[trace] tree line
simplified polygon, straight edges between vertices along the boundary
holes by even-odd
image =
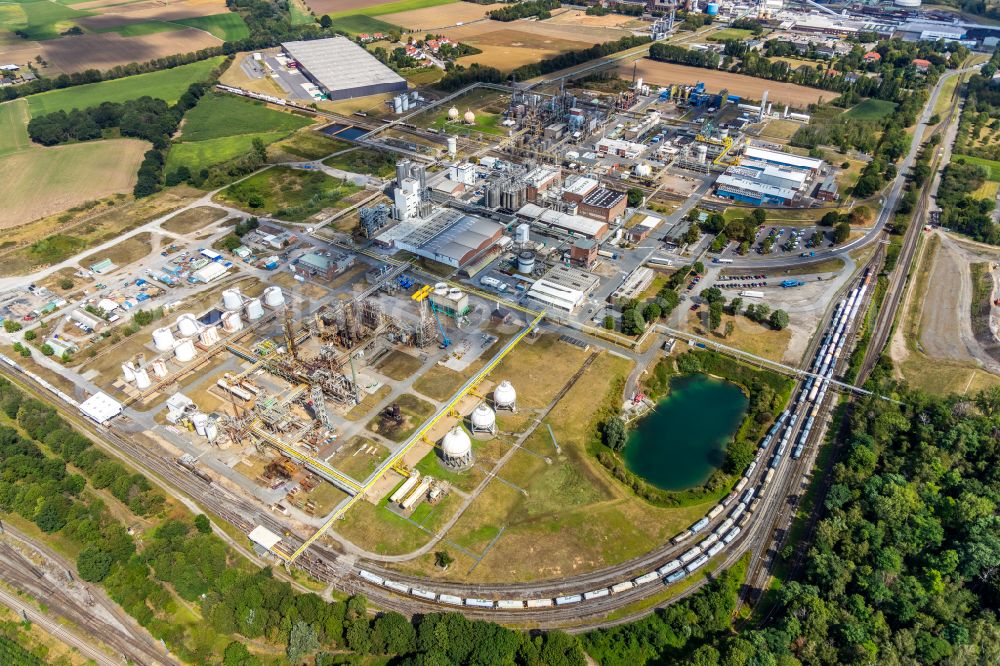
[[[492,20],[503,22],[509,22],[534,16],[541,20],[551,18],[551,10],[561,7],[561,0],[526,0],[490,11],[487,15]]]

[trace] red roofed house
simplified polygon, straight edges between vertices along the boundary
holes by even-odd
[[[933,64],[931,62],[925,59],[914,59],[912,62],[918,71],[923,72],[927,72]]]
[[[878,52],[872,51],[867,53],[863,55],[863,60],[867,62],[877,62],[881,60],[881,56]]]

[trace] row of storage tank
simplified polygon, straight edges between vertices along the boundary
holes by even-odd
[[[177,333],[169,326],[163,326],[153,330],[152,337],[154,348],[161,353],[173,352],[174,358],[181,363],[188,363],[197,356],[196,341],[204,347],[212,347],[221,340],[218,325],[203,325],[193,314],[186,313],[179,316],[174,323]],[[285,306],[285,297],[280,287],[272,286],[265,289],[261,298],[245,298],[237,288],[224,290],[222,295],[224,311],[220,319],[222,330],[228,335],[243,329],[242,312],[249,321],[256,321],[265,315],[264,305],[274,309]],[[125,381],[129,383],[135,382],[137,388],[142,390],[152,385],[146,368],[126,367],[131,364],[122,364],[122,371]],[[166,376],[166,364],[162,359],[158,359],[150,365],[158,379]]]

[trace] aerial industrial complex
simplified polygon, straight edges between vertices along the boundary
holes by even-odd
[[[169,510],[131,520],[135,540],[159,538],[163,516],[199,507],[198,534],[222,533],[230,546],[299,592],[365,594],[374,607],[417,617],[449,610],[513,625],[578,631],[615,625],[691,595],[733,566],[744,572],[735,614],[770,590],[777,563],[797,571],[806,556],[791,539],[812,531],[809,487],[824,492],[843,451],[832,452],[853,400],[903,400],[871,379],[903,349],[924,353],[920,326],[944,327],[945,313],[901,328],[895,314],[922,311],[910,278],[927,288],[930,272],[910,270],[922,256],[973,257],[975,289],[954,288],[961,316],[974,315],[964,348],[982,351],[966,388],[995,384],[1000,263],[985,243],[962,243],[939,226],[942,174],[963,131],[964,85],[993,86],[999,29],[908,0],[831,8],[811,1],[699,2],[650,1],[503,18],[531,4],[461,8],[463,21],[416,10],[304,19],[277,40],[245,38],[205,86],[180,89],[165,109],[183,120],[143,158],[139,179],[159,168],[152,194],[85,205],[44,222],[49,243],[13,239],[0,253],[35,258],[30,268],[0,279],[1,369],[20,389],[55,406],[61,419],[172,492]],[[516,34],[502,48],[522,48],[529,34],[548,44],[565,24],[612,29],[626,47],[591,60],[487,72],[494,23]],[[684,448],[670,428],[657,428],[665,448],[641,464],[637,451],[651,424],[694,377],[706,382],[696,390],[733,389],[725,410],[714,404],[677,431],[707,432],[705,451]],[[640,469],[651,460],[694,471],[676,483]],[[217,603],[217,590],[179,592],[187,604]],[[98,495],[123,514],[131,505],[106,484]],[[892,74],[911,87],[894,98],[877,85]],[[205,169],[184,161],[215,152],[233,152]],[[973,191],[997,198],[989,168]],[[771,79],[752,77],[737,59],[763,64]],[[101,108],[130,119],[132,99]],[[853,121],[878,133],[879,141],[852,136]],[[965,147],[990,148],[977,125]],[[240,135],[215,108],[254,128]],[[105,214],[127,220],[111,231],[98,225]],[[408,24],[391,34],[375,16]],[[57,111],[31,128],[58,127]],[[913,111],[909,93],[927,101]],[[114,124],[95,131],[118,137]],[[162,579],[165,562],[149,564]]]

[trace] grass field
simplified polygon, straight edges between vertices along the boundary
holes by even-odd
[[[206,31],[224,41],[235,41],[249,36],[249,31],[241,15],[231,12],[226,13],[175,20],[174,23]]]
[[[48,40],[60,37],[60,33],[75,25],[72,19],[80,18],[91,15],[91,12],[80,11],[50,0],[40,0],[36,2],[23,2],[17,3],[20,12],[6,12],[0,16],[4,20],[0,24],[0,28],[13,32],[19,30],[26,34],[26,38],[30,40]]]
[[[725,28],[710,35],[707,39],[712,42],[741,41],[748,39],[753,34],[751,30],[735,28]]]
[[[334,19],[333,24],[334,29],[342,30],[351,35],[363,33],[368,33],[381,32],[386,33],[394,31],[400,32],[401,28],[395,25],[368,15],[360,14],[352,14],[350,15],[340,16]]]
[[[311,120],[298,115],[270,109],[262,103],[230,95],[218,94],[207,94],[186,115],[180,140],[186,142],[190,141],[194,142],[231,136],[265,132],[291,132],[311,124]]]
[[[311,24],[315,22],[315,18],[311,15],[305,5],[304,0],[290,0],[289,5],[290,22],[294,26]]]
[[[327,137],[319,132],[308,129],[301,129],[285,139],[269,146],[268,154],[271,161],[315,160],[345,149],[350,148],[352,144]]]
[[[366,148],[360,148],[339,154],[324,160],[324,165],[352,173],[369,174],[387,178],[395,173],[395,158],[390,154]]]
[[[996,161],[965,155],[952,155],[952,161],[963,161],[968,164],[973,164],[981,166],[986,170],[988,179],[992,181],[1000,181],[1000,161]]]
[[[256,174],[245,180],[230,186],[218,195],[220,199],[259,214],[266,214],[290,221],[303,221],[324,209],[337,208],[341,200],[357,192],[360,188],[327,176],[320,172],[298,170],[286,167],[276,167]]]
[[[283,138],[285,134],[281,132],[272,132],[227,136],[200,141],[179,142],[172,145],[168,154],[166,169],[168,173],[181,166],[186,166],[194,172],[201,169],[233,159],[249,152],[252,147],[253,139],[260,138],[266,145],[275,142]]]
[[[169,103],[175,102],[191,83],[206,79],[212,70],[221,64],[225,57],[219,56],[202,61],[165,70],[36,94],[27,97],[30,113],[34,117],[60,110],[68,111],[74,108],[85,108],[96,106],[105,101],[120,102],[147,96],[163,99]]]
[[[373,4],[367,7],[361,7],[336,11],[337,7],[343,4],[340,0],[315,0],[310,3],[317,15],[327,14],[334,18],[351,15],[377,16],[394,13],[439,6],[454,3],[458,0],[399,0],[392,2]],[[333,8],[335,11],[328,11]]]
[[[895,102],[873,99],[866,99],[845,112],[844,116],[850,118],[861,120],[876,120],[884,118],[890,115],[894,112],[897,105]]]
[[[163,229],[174,233],[185,234],[200,230],[226,216],[226,212],[216,208],[198,207],[181,212],[160,225]]]

